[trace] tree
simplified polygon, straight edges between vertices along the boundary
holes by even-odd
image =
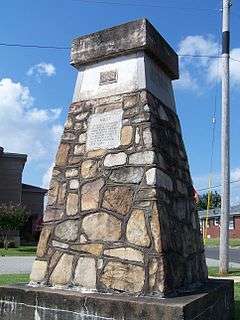
[[[210,195],[210,204],[209,209],[220,208],[221,206],[221,196],[217,191],[213,192],[211,190]],[[200,210],[207,210],[208,200],[208,193],[205,193],[199,197],[199,201],[197,205],[197,209]]]
[[[18,205],[10,203],[11,204],[0,204],[0,235],[2,239],[4,246],[5,249],[8,249],[9,239],[9,231],[19,231],[19,230],[26,222],[28,218],[28,214],[26,211],[25,207],[24,207],[19,204]]]

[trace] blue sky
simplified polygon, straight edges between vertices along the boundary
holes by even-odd
[[[141,17],[147,17],[177,52],[184,54],[217,54],[219,38],[221,34],[221,17],[219,0],[203,1],[151,0],[147,1],[135,0],[105,0],[109,3],[116,2],[123,5],[114,5],[79,0],[43,0],[39,1],[25,0],[2,0],[0,6],[0,42],[61,46],[70,46],[72,38]],[[72,96],[77,72],[69,65],[69,50],[59,50],[7,47],[0,46],[0,143],[6,151],[27,153],[29,158],[24,171],[24,182],[37,185],[46,185],[49,169],[53,161],[58,141]],[[211,143],[211,120],[216,96],[217,115],[216,120],[216,142],[214,156],[214,184],[219,184],[220,156],[220,68],[214,59],[181,58],[181,80],[175,84],[175,94],[178,113],[181,121],[185,143],[189,158],[193,180],[197,188],[206,187],[209,170]],[[240,179],[240,159],[239,155],[240,119],[239,113],[240,87],[240,63],[232,61],[231,114],[231,157],[232,179]],[[239,27],[240,23],[240,4],[233,0],[232,14],[232,56],[240,61]],[[234,184],[232,188],[232,199],[234,203],[240,201],[240,184]]]

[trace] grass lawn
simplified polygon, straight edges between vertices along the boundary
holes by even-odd
[[[7,250],[6,250],[2,248],[0,250],[0,257],[3,256],[34,256],[36,253],[36,246],[21,246],[18,248],[10,248]]]
[[[3,274],[5,275],[0,275],[0,285],[12,284],[17,283],[24,282],[28,282],[29,280],[29,275],[27,274]]]
[[[218,267],[208,267],[208,272],[209,276],[219,277],[220,275],[219,276],[219,271]],[[228,275],[224,275],[224,277],[231,276],[240,276],[240,269],[231,269],[230,268],[229,273]]]
[[[210,247],[218,247],[220,243],[220,239],[218,238],[212,238],[210,239],[206,239],[205,242],[205,246]],[[240,238],[238,239],[230,239],[229,242],[230,243],[230,247],[234,248],[235,247],[240,247]]]

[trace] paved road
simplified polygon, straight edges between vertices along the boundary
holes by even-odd
[[[36,257],[31,256],[25,257],[4,257],[0,256],[0,274],[22,273],[30,273],[33,262],[35,258]]]
[[[0,255],[0,274],[21,273],[30,273],[31,271],[32,265],[35,258],[34,256],[28,257],[1,257]],[[210,266],[218,266],[219,264],[219,249],[217,248],[206,248],[205,251],[206,252],[207,264]],[[240,249],[231,249],[230,252],[230,267],[239,268],[240,268]]]
[[[219,248],[215,247],[217,248],[205,248],[206,257],[209,258],[218,260],[219,258]],[[240,263],[240,249],[230,249],[229,253],[230,259],[230,261],[236,263]]]

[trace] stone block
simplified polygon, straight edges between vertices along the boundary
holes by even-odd
[[[44,279],[46,275],[47,267],[47,261],[45,261],[35,260],[34,265],[33,263],[32,271],[30,275],[30,280],[33,282],[37,283],[41,283]]]
[[[134,261],[141,262],[143,263],[143,259],[144,259],[142,252],[138,250],[128,247],[129,248],[125,247],[126,248],[116,248],[112,249],[104,250],[104,255],[105,255],[118,258],[124,260],[130,260]]]
[[[110,288],[121,291],[128,292],[140,293],[143,288],[145,276],[145,272],[143,268],[139,266],[117,262],[109,262],[104,269],[103,273],[100,279],[101,283],[108,288]]]
[[[98,212],[100,213],[91,214],[87,216],[83,219],[82,226],[83,229],[85,233],[90,240],[95,241],[101,240],[104,241],[117,241],[120,239],[121,235],[121,223],[119,220],[112,216],[104,212]]]
[[[67,215],[71,216],[72,215],[76,215],[78,212],[78,194],[70,193],[69,193],[67,198],[66,211]]]
[[[133,201],[134,189],[133,189],[129,187],[119,186],[115,186],[117,187],[110,187],[105,191],[103,199],[103,207],[118,213],[122,215],[124,215],[128,214],[132,205]]]
[[[104,180],[103,179],[99,179],[92,182],[87,183],[82,187],[81,194],[82,195],[81,200],[81,209],[84,210],[97,209],[99,204],[99,199],[100,191],[104,184]]]
[[[58,262],[51,275],[50,279],[50,283],[55,286],[64,286],[68,284],[70,282],[72,274],[72,268],[73,260],[74,256],[72,255],[67,254],[63,254]]]
[[[136,210],[138,209],[134,210],[133,211],[127,225],[126,236],[128,241],[136,245],[148,247],[150,244],[150,239],[147,231],[145,218],[144,211],[142,210]]]
[[[95,259],[86,257],[80,257],[78,260],[77,265],[75,270],[75,274],[73,282],[73,284],[82,287],[86,289],[95,289],[96,287],[96,268]]]
[[[56,237],[62,240],[69,241],[74,241],[76,240],[78,236],[79,226],[79,221],[77,220],[68,220],[59,224],[55,227],[55,231],[54,233]]]

